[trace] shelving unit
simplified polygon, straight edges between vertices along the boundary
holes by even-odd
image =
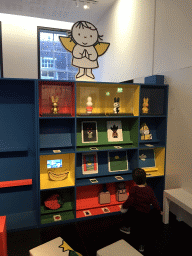
[[[166,85],[111,83],[37,80],[27,79],[0,79],[0,110],[2,123],[0,138],[0,163],[1,167],[0,184],[2,202],[4,206],[0,211],[0,215],[7,216],[7,231],[47,226],[93,218],[107,214],[120,214],[120,205],[124,202],[119,202],[116,197],[117,184],[124,182],[128,196],[130,188],[135,185],[132,179],[132,171],[138,167],[144,168],[147,174],[147,182],[153,189],[162,208],[163,202],[163,196],[165,169],[166,149],[168,89]],[[62,203],[59,208],[48,209],[45,205],[45,201],[53,195],[59,195]],[[98,199],[99,193],[103,191],[105,184],[110,194],[110,203],[100,204]],[[148,129],[144,134],[151,134],[152,139],[145,139],[141,137],[140,129],[144,123]],[[143,113],[143,98],[148,98],[149,105],[147,113]],[[92,103],[91,113],[87,113],[87,97],[91,97]],[[51,204],[58,205],[59,201],[52,198]],[[115,101],[120,103],[118,111],[114,105]],[[122,180],[117,179],[116,176],[121,176]],[[92,183],[92,179],[96,179],[96,183]],[[107,207],[109,211],[102,211]]]

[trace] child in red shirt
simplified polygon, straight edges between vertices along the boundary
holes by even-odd
[[[137,168],[133,171],[132,175],[133,179],[137,186],[133,186],[130,190],[128,199],[123,203],[121,210],[122,213],[124,213],[123,224],[126,226],[124,226],[119,230],[127,234],[130,234],[130,227],[131,223],[137,224],[137,226],[141,228],[141,231],[139,235],[138,233],[138,237],[140,237],[140,242],[142,243],[146,241],[146,235],[145,233],[147,229],[147,227],[150,222],[149,214],[150,212],[150,205],[154,205],[153,206],[159,213],[163,214],[157,200],[151,187],[146,184],[146,174],[144,170],[140,168]],[[144,245],[140,245],[139,249],[142,253],[144,250]]]

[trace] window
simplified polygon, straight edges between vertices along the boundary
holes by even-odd
[[[38,27],[38,51],[39,49],[38,55],[39,53],[38,59],[39,69],[38,67],[39,73],[39,79],[43,79],[66,80],[75,80],[75,76],[78,70],[78,68],[74,67],[71,65],[72,57],[71,53],[66,50],[65,49],[60,42],[59,37],[60,36],[68,36],[68,31],[66,30],[61,30],[49,28]]]
[[[3,64],[2,49],[2,35],[1,22],[0,23],[0,77],[3,77]]]

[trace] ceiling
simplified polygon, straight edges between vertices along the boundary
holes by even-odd
[[[0,0],[0,13],[4,13],[11,14],[26,16],[63,21],[72,22],[83,20],[91,22],[96,25],[104,14],[117,0],[96,0],[94,1],[98,3],[90,3],[90,8],[86,10],[82,7],[84,3],[82,2],[87,0],[79,0],[79,7],[76,7],[76,2],[73,0]],[[93,0],[88,0],[92,2]]]

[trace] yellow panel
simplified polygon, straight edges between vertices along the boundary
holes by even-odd
[[[74,186],[75,184],[75,154],[60,154],[58,155],[41,155],[40,158],[40,189],[47,189],[61,187]],[[64,179],[66,180],[58,181],[53,181],[49,179],[48,174],[47,164],[47,160],[52,160],[54,159],[62,159],[62,167],[57,169],[58,168],[52,169],[55,173],[59,174],[60,173],[65,172],[65,170],[69,171],[68,178]]]
[[[165,148],[155,148],[154,151],[155,151],[155,155],[156,167],[158,167],[158,172],[162,175],[164,175],[165,157]]]
[[[133,114],[135,116],[139,116],[139,102],[140,90],[140,86],[136,86],[135,92],[134,95],[134,99]]]
[[[87,104],[86,106],[88,96],[92,97],[92,114],[113,114],[114,104],[114,98],[120,97],[120,114],[133,114],[138,117],[139,113],[139,85],[133,85],[129,84],[101,83],[77,82],[77,89],[76,93],[77,99],[77,115],[86,114],[86,110]],[[124,92],[118,92],[118,88],[122,88]]]

